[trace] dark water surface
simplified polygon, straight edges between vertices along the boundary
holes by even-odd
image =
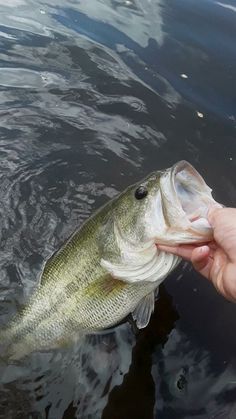
[[[208,184],[213,187],[216,199],[227,205],[236,205],[236,4],[234,0],[219,1],[209,0],[56,0],[39,1],[27,0],[0,0],[0,124],[1,128],[0,151],[0,230],[1,234],[0,281],[0,320],[3,325],[37,285],[44,262],[63,240],[97,208],[127,186],[153,170],[168,167],[178,160],[187,159],[203,174]],[[0,417],[8,419],[46,418],[51,419],[158,419],[236,419],[236,306],[227,302],[204,280],[185,265],[166,280],[150,324],[136,335],[129,323],[125,323],[106,334],[86,339],[83,345],[59,351],[33,354],[18,365],[5,366],[0,363]]]

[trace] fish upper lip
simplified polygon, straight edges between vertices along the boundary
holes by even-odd
[[[183,160],[176,163],[170,170],[170,180],[172,192],[176,201],[183,212],[185,216],[187,222],[190,224],[191,228],[195,228],[194,223],[195,222],[201,219],[205,219],[207,223],[207,209],[212,199],[212,203],[215,202],[211,195],[211,190],[205,182],[202,176],[198,172],[191,164],[184,160]],[[192,211],[188,212],[183,206],[182,200],[177,190],[176,183],[176,177],[178,173],[183,171],[187,171],[191,177],[195,178],[195,183],[199,186],[199,190],[196,191],[196,195],[199,199],[199,204],[196,208],[192,207]],[[190,193],[194,196],[195,193],[194,188],[191,193],[191,189],[189,189]],[[203,215],[203,209],[205,205],[205,212]],[[192,199],[189,197],[189,201]]]
[[[172,187],[175,192],[175,193],[177,197],[177,194],[175,186],[175,178],[178,173],[185,169],[189,171],[199,182],[202,186],[205,186],[206,185],[204,180],[197,170],[188,162],[184,160],[177,162],[171,169],[171,177]]]
[[[191,164],[184,160],[182,160],[178,162],[170,169],[170,184],[174,200],[173,201],[177,202],[177,203],[179,207],[184,213],[184,214],[188,220],[189,221],[190,221],[187,216],[187,215],[182,206],[181,200],[177,192],[176,187],[176,175],[180,172],[184,170],[187,170],[195,176],[199,176],[200,180],[204,183],[203,179],[201,177],[194,167]]]

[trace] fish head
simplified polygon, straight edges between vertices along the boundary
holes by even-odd
[[[171,167],[161,172],[157,172],[158,186],[153,184],[153,174],[147,180],[147,187],[150,191],[149,203],[147,204],[145,216],[146,232],[146,237],[153,240],[157,243],[171,245],[193,243],[204,243],[212,240],[213,236],[212,228],[207,218],[209,209],[213,206],[222,206],[216,202],[212,196],[212,190],[205,182],[203,178],[193,166],[186,161],[180,161]]]
[[[213,198],[209,187],[195,168],[185,161],[180,161],[170,168],[152,173],[142,181],[130,187],[119,196],[113,204],[113,213],[111,218],[108,212],[109,220],[103,232],[103,236],[99,241],[102,245],[102,265],[114,277],[130,283],[152,282],[158,286],[172,270],[176,267],[180,260],[177,256],[164,252],[157,248],[156,244],[166,244],[172,246],[179,244],[200,243],[205,243],[212,240],[213,232],[207,218],[209,208],[217,204]]]
[[[192,165],[185,161],[180,161],[171,167],[165,170],[152,173],[142,181],[134,185],[122,194],[117,210],[119,222],[123,231],[127,231],[129,237],[132,237],[132,242],[147,242],[151,241],[160,244],[166,244],[171,245],[189,243],[203,243],[212,240],[212,229],[207,219],[207,215],[210,207],[217,204],[213,198],[211,188],[207,185],[202,177]]]

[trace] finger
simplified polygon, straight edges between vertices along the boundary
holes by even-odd
[[[211,249],[207,246],[200,246],[202,247],[195,248],[192,253],[191,261],[195,269],[207,278],[211,277],[210,276],[210,271],[212,266],[213,260],[210,256],[211,254]]]
[[[236,268],[235,264],[231,263],[230,262],[227,266],[225,271],[224,272],[221,268],[221,272],[218,272],[218,277],[214,282],[216,287],[220,293],[224,295],[227,299],[235,303],[236,303],[236,280],[235,282],[236,274]]]
[[[182,258],[187,260],[191,260],[192,253],[195,248],[195,246],[191,245],[187,245],[171,246],[161,245],[157,245],[158,249],[159,249],[165,252],[174,254]]]
[[[210,249],[214,251],[219,248],[219,247],[215,241],[210,241],[212,242],[208,242],[207,245]]]
[[[212,227],[216,226],[215,225],[215,219],[220,211],[222,210],[223,206],[217,203],[210,206],[210,207],[207,214],[208,221],[209,221]]]

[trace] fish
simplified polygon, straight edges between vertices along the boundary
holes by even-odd
[[[151,173],[144,179],[129,187],[94,213],[46,262],[37,288],[29,300],[0,332],[0,346],[4,348],[8,361],[13,361],[24,357],[35,351],[45,351],[69,345],[84,335],[105,330],[118,324],[131,315],[139,329],[146,327],[154,310],[154,305],[160,283],[175,269],[181,259],[175,255],[159,250],[157,244],[174,245],[188,243],[204,243],[212,240],[212,229],[207,219],[207,212],[216,202],[212,196],[212,191],[194,167],[186,161],[180,161],[170,168]]]

